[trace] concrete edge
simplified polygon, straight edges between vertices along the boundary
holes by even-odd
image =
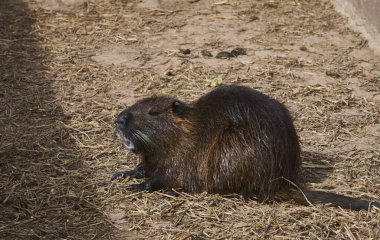
[[[380,55],[380,34],[377,30],[373,25],[369,23],[355,11],[354,7],[351,1],[343,0],[332,0],[333,5],[337,12],[348,18],[349,25],[355,30],[361,33],[366,40],[368,40],[369,47],[374,50],[375,54]]]

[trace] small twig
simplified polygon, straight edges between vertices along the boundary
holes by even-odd
[[[314,206],[308,199],[302,190],[298,185],[286,178],[282,176],[281,178],[288,182],[289,183],[297,189],[302,194],[306,201],[310,206],[314,207]]]
[[[6,204],[10,197],[13,193],[15,189],[18,185],[19,185],[21,184],[16,184],[14,185],[13,185],[9,193],[5,199],[3,200],[3,204]]]
[[[17,226],[15,225],[20,225],[32,222],[33,221],[37,219],[35,218],[31,218],[33,219],[30,219],[23,221],[16,222],[5,226],[1,226],[0,229],[0,231],[7,228]]]

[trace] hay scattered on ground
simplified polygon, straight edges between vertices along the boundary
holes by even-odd
[[[113,121],[117,113],[127,104],[140,97],[153,94],[172,94],[190,101],[206,92],[219,82],[249,85],[284,102],[292,112],[302,142],[304,163],[303,177],[309,186],[361,198],[380,200],[380,58],[373,55],[360,35],[348,29],[345,19],[338,15],[327,1],[207,1],[89,1],[85,8],[70,13],[45,10],[38,3],[8,0],[0,6],[0,51],[1,56],[0,77],[0,202],[0,237],[18,239],[62,238],[71,239],[113,238],[126,239],[146,238],[169,239],[282,238],[339,239],[380,238],[380,211],[356,212],[320,205],[312,207],[286,203],[263,204],[236,196],[222,196],[203,193],[192,196],[182,193],[177,198],[161,193],[132,193],[125,189],[129,181],[109,182],[112,172],[135,167],[139,159],[124,150],[114,135]],[[216,53],[223,51],[230,51],[238,47],[246,49],[248,54],[229,59],[216,59]],[[201,54],[207,50],[212,56]]]

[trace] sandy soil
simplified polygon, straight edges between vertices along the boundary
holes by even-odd
[[[365,40],[357,33],[349,29],[346,20],[336,13],[329,1],[286,0],[256,1],[226,0],[143,0],[139,1],[109,0],[78,1],[60,0],[40,1],[4,0],[0,7],[0,101],[0,238],[7,239],[219,239],[263,238],[278,239],[380,239],[380,211],[354,212],[324,205],[300,206],[291,202],[263,204],[236,196],[222,196],[203,193],[190,196],[181,192],[177,198],[161,193],[131,193],[124,187],[132,181],[109,182],[112,172],[133,168],[138,162],[138,157],[126,151],[115,137],[113,122],[118,112],[139,98],[155,94],[172,94],[190,102],[220,83],[237,83],[253,87],[285,103],[292,113],[302,143],[303,153],[303,178],[310,187],[361,198],[380,201],[380,56],[375,56]],[[216,58],[219,52],[245,49],[246,54],[228,58]]]

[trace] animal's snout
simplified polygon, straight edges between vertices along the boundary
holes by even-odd
[[[120,128],[126,127],[126,126],[131,119],[132,118],[132,114],[130,112],[124,111],[120,113],[115,122],[118,128],[119,128],[122,127]]]

